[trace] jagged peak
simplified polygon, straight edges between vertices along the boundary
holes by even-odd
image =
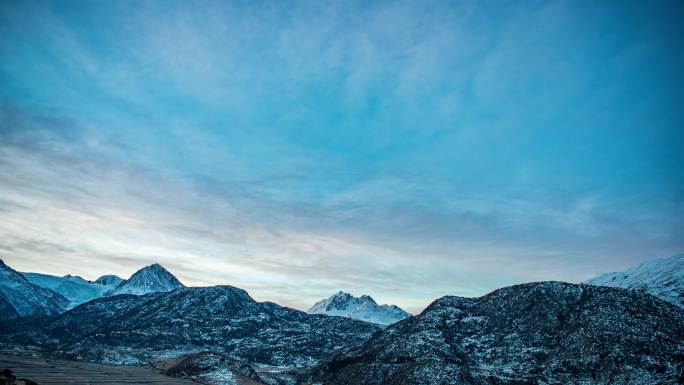
[[[122,281],[116,288],[109,293],[109,295],[128,294],[145,294],[153,292],[165,292],[185,287],[175,276],[158,263],[154,263],[144,267],[137,271],[127,280]]]
[[[378,305],[374,299],[370,296],[365,294],[357,297],[343,291],[339,291],[333,295],[317,302],[306,311],[311,314],[322,314],[345,317],[385,325],[393,323],[410,316],[411,315],[395,305]]]
[[[366,295],[362,295],[362,296],[358,298],[364,302],[369,302],[375,304],[377,304],[374,299],[370,296]]]
[[[346,298],[353,297],[351,294],[340,290],[341,291],[339,291],[330,297],[328,298]]]
[[[144,267],[135,272],[127,281],[129,281],[135,277],[143,275],[149,273],[155,273],[165,275],[167,275],[177,281],[176,277],[168,271],[168,270],[158,263],[154,263]]]
[[[157,263],[152,263],[154,264],[151,264],[142,268],[141,270],[146,269],[160,270],[167,271],[161,264]]]

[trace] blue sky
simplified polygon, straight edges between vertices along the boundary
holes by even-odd
[[[118,1],[56,2],[2,1],[0,13],[0,256],[16,269],[57,274],[76,273],[92,279],[107,272],[127,276],[144,264],[159,261],[188,285],[232,284],[246,289],[256,298],[302,308],[341,289],[395,303],[416,312],[442,294],[479,295],[503,285],[536,280],[580,281],[597,274],[684,251],[684,49],[683,8],[680,2],[573,1],[303,2]]]

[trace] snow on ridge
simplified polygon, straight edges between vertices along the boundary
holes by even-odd
[[[378,305],[373,298],[367,295],[357,297],[345,292],[340,291],[330,297],[322,300],[313,305],[307,312],[310,314],[322,314],[334,316],[340,316],[383,325],[389,325],[411,316],[411,315],[395,305]]]
[[[69,300],[69,304],[67,310],[79,305],[80,304],[103,296],[108,291],[113,289],[113,287],[86,280],[78,276],[67,275],[62,277],[46,274],[27,272],[20,273],[30,282],[35,285],[55,291]]]
[[[103,275],[95,281],[90,281],[78,276],[68,274],[62,277],[47,274],[26,272],[19,273],[21,277],[31,284],[54,292],[66,298],[68,302],[64,310],[68,310],[86,302],[109,295],[126,294],[142,295],[153,292],[165,292],[184,287],[173,275],[160,265],[156,263],[138,270],[127,281],[115,275]]]
[[[680,254],[669,258],[648,261],[637,266],[626,270],[623,272],[613,272],[604,274],[586,281],[584,283],[595,285],[617,287],[643,291],[653,295],[678,306],[684,308],[684,254]]]
[[[1,304],[0,319],[5,319],[36,315],[53,315],[61,313],[68,306],[69,300],[55,291],[41,287],[32,283],[20,273],[8,266],[0,259],[0,294]]]

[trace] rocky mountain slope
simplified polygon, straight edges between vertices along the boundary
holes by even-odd
[[[49,289],[43,288],[33,284],[22,275],[8,266],[0,259],[0,319],[9,319],[18,317],[48,315],[52,315],[61,313],[68,307],[69,301],[61,295]]]
[[[268,302],[257,303],[243,290],[228,285],[203,288],[184,288],[164,293],[154,293],[141,296],[120,295],[101,298],[81,305],[59,316],[37,320],[6,322],[0,326],[1,338],[7,342],[40,346],[57,354],[70,352],[82,358],[97,361],[104,351],[121,357],[133,351],[141,352],[138,356],[154,356],[154,351],[183,352],[211,350],[228,354],[237,359],[253,363],[290,366],[310,364],[327,356],[331,353],[363,342],[381,327],[369,323],[338,317],[308,314]]]
[[[5,298],[4,294],[0,290],[0,320],[12,319],[19,317],[19,314],[9,301],[9,300]]]
[[[111,295],[130,294],[139,295],[156,292],[168,292],[180,288],[185,287],[177,278],[160,265],[155,263],[139,270],[128,279],[122,282],[107,295]]]
[[[154,363],[154,366],[159,369],[166,375],[176,377],[190,379],[202,384],[234,384],[267,385],[253,368],[248,364],[231,358],[224,354],[208,351],[204,351]]]
[[[395,305],[378,305],[370,296],[364,295],[360,297],[355,297],[347,293],[341,291],[328,298],[320,301],[306,311],[310,314],[321,314],[345,317],[383,325],[388,325],[394,323],[411,316],[411,315]]]
[[[450,384],[504,385],[541,384],[675,384],[684,382],[684,313],[679,308],[646,294],[631,290],[556,282],[541,282],[503,288],[479,298],[443,297],[434,302],[420,314],[390,326],[359,347],[333,357],[309,372],[309,378],[328,385],[379,384],[411,385]]]
[[[607,273],[587,281],[588,284],[605,286],[618,287],[642,291],[653,295],[678,306],[684,309],[684,254],[665,259],[650,261],[622,272]]]
[[[70,303],[66,308],[70,309],[82,303],[101,297],[106,293],[114,289],[122,281],[119,277],[111,278],[107,281],[88,281],[78,276],[67,275],[62,277],[52,275],[36,273],[23,272],[22,275],[32,283],[41,287],[50,289],[60,294],[68,299]]]

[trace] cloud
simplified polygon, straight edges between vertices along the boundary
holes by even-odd
[[[578,281],[605,270],[615,270],[644,259],[681,252],[684,242],[681,161],[678,98],[668,63],[681,63],[681,54],[666,54],[668,31],[639,23],[633,33],[624,18],[640,16],[615,6],[550,2],[538,7],[491,7],[481,4],[356,3],[236,4],[201,2],[190,8],[179,2],[69,6],[57,3],[2,5],[1,75],[4,86],[0,95],[0,244],[8,262],[22,270],[80,274],[92,279],[109,272],[126,276],[145,263],[162,262],[189,285],[231,284],[248,289],[253,296],[303,308],[341,288],[418,310],[443,294],[478,295],[505,284],[546,279]]]

